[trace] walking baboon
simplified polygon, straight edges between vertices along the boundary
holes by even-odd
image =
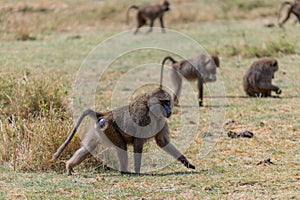
[[[127,13],[127,23],[128,25],[129,17],[129,11],[132,9],[136,9],[137,11],[136,20],[137,18],[137,27],[135,31],[134,30],[134,34],[137,34],[139,30],[142,26],[146,24],[147,20],[150,20],[150,28],[147,32],[151,32],[154,24],[155,19],[159,18],[161,27],[163,32],[165,32],[164,27],[164,20],[163,22],[164,12],[165,12],[169,10],[169,2],[166,0],[165,0],[161,3],[145,6],[140,8],[139,6],[133,5],[128,8]]]
[[[278,20],[279,26],[282,27],[290,17],[292,13],[293,14],[297,17],[299,24],[300,22],[300,0],[296,0],[293,2],[285,1],[281,3],[280,10],[279,8]],[[283,10],[287,5],[288,7],[288,9],[283,19],[281,19]]]
[[[170,142],[168,125],[166,119],[170,117],[172,113],[172,98],[169,93],[162,89],[162,73],[161,78],[160,87],[137,97],[134,101],[127,106],[121,107],[105,113],[97,112],[90,109],[83,112],[78,119],[67,139],[59,148],[53,156],[52,161],[56,160],[69,143],[79,127],[82,121],[86,116],[90,116],[96,123],[95,128],[103,141],[114,146],[117,152],[121,173],[129,173],[128,168],[128,160],[127,145],[133,145],[134,157],[134,169],[135,173],[139,173],[141,164],[142,154],[144,144],[151,138],[154,138],[158,146],[176,159],[180,161],[188,168],[195,169],[195,166],[190,163],[183,154],[178,151],[174,145]],[[95,136],[89,136],[88,140],[83,144],[66,163],[67,174],[71,175],[74,172],[72,168],[81,163],[96,147],[99,143]],[[161,70],[163,71],[163,65]]]
[[[252,64],[245,74],[243,78],[243,84],[244,90],[248,96],[255,97],[270,97],[271,95],[271,91],[277,92],[275,93],[277,94],[281,94],[281,90],[279,87],[272,85],[272,79],[274,78],[274,74],[278,69],[278,63],[276,59],[274,58],[263,58],[259,60],[258,60],[253,63]]]
[[[175,93],[173,98],[174,102],[174,105],[179,106],[179,97],[181,92],[182,82],[182,77],[186,78],[188,81],[192,81],[197,80],[198,82],[198,92],[199,107],[203,106],[203,84],[209,82],[214,82],[217,80],[216,75],[216,69],[220,66],[220,62],[218,56],[212,55],[212,56],[201,54],[199,54],[194,57],[187,60],[183,60],[178,62],[174,60],[171,56],[168,56],[163,59],[162,65],[164,65],[167,60],[171,60],[173,69],[171,75],[172,82],[175,88]]]

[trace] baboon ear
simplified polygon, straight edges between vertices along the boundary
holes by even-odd
[[[278,65],[278,64],[277,60],[273,60],[275,61],[272,61],[272,65],[273,67],[277,67]]]
[[[220,64],[219,57],[215,55],[212,55],[211,57],[214,62],[216,66],[216,67],[220,67]]]

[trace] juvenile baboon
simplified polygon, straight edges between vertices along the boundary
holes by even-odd
[[[179,106],[179,97],[181,92],[182,82],[182,77],[186,78],[188,81],[192,81],[197,80],[198,82],[198,92],[199,107],[203,106],[203,84],[209,82],[214,82],[217,80],[216,75],[216,70],[220,65],[219,57],[214,55],[210,56],[202,54],[199,54],[194,57],[187,60],[183,60],[178,62],[174,60],[171,56],[168,56],[163,59],[162,65],[164,65],[167,60],[171,60],[173,69],[171,75],[172,82],[175,88],[175,93],[173,98],[174,102],[174,105]]]
[[[267,97],[271,96],[271,91],[275,91],[277,95],[282,93],[279,87],[272,85],[272,79],[274,78],[274,74],[278,69],[278,63],[276,59],[274,58],[264,58],[259,60],[258,60],[253,63],[252,64],[245,74],[243,78],[243,84],[244,90],[246,94],[252,97]]]
[[[138,33],[139,29],[140,28],[144,25],[146,24],[147,20],[150,20],[150,28],[147,32],[151,32],[154,24],[155,19],[159,18],[161,27],[163,32],[165,32],[164,27],[164,20],[163,22],[164,13],[167,11],[169,11],[169,2],[166,0],[165,0],[160,3],[155,4],[142,7],[141,7],[134,5],[130,6],[127,11],[127,23],[128,25],[129,17],[129,11],[132,9],[136,9],[137,11],[136,20],[137,18],[137,27],[135,31],[134,30],[134,34]]]
[[[189,168],[195,169],[195,166],[190,163],[183,154],[178,151],[174,145],[170,142],[168,125],[166,119],[170,117],[172,113],[172,99],[169,93],[162,89],[162,73],[161,78],[160,87],[137,97],[134,101],[127,106],[122,107],[103,113],[94,111],[89,109],[83,112],[78,119],[67,139],[59,148],[53,156],[52,161],[55,161],[61,154],[73,137],[80,125],[82,120],[87,116],[90,116],[96,123],[95,127],[96,131],[104,141],[114,146],[117,152],[121,173],[129,173],[128,168],[128,160],[127,145],[133,145],[134,157],[134,167],[135,173],[139,173],[141,164],[143,146],[149,139],[154,138],[159,147]],[[67,174],[71,175],[74,172],[72,168],[81,163],[96,147],[100,142],[92,136],[83,144],[66,163]]]
[[[285,1],[281,3],[280,10],[279,8],[278,20],[279,26],[282,27],[290,17],[292,13],[293,14],[297,17],[299,24],[300,22],[300,0],[296,0],[293,2]],[[281,19],[283,10],[287,5],[288,7],[287,13],[285,13],[285,15],[283,19]]]

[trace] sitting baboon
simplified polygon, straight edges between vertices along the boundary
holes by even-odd
[[[263,58],[259,60],[258,60],[253,63],[252,64],[245,74],[243,78],[243,84],[244,90],[248,96],[255,97],[270,97],[271,95],[271,91],[277,92],[275,93],[277,94],[281,94],[281,91],[279,87],[272,85],[272,79],[274,78],[274,74],[278,69],[278,63],[276,59],[274,58]]]
[[[164,13],[165,12],[169,10],[169,2],[166,0],[165,0],[161,3],[145,6],[140,8],[139,6],[133,5],[128,8],[127,13],[127,23],[128,25],[129,17],[129,12],[131,9],[135,9],[138,10],[137,13],[136,17],[137,21],[137,27],[135,31],[134,30],[134,34],[138,33],[139,29],[140,28],[144,25],[146,24],[147,20],[150,20],[150,28],[147,32],[151,32],[154,24],[155,19],[159,18],[161,27],[163,32],[165,32],[164,27],[164,23],[163,19]]]
[[[278,22],[280,27],[283,27],[284,23],[290,18],[291,14],[293,14],[297,17],[299,24],[300,22],[300,0],[296,0],[293,2],[285,1],[281,3],[281,5],[279,11],[278,18]],[[281,19],[283,10],[287,5],[288,7],[287,13],[285,13],[285,15],[283,19]]]
[[[199,107],[203,106],[203,84],[209,82],[214,82],[217,80],[216,73],[217,73],[216,69],[220,66],[220,62],[218,56],[213,55],[211,56],[203,54],[199,54],[194,57],[187,60],[183,60],[178,62],[174,60],[171,56],[168,56],[163,59],[162,65],[164,65],[167,60],[171,60],[173,69],[171,75],[172,82],[175,88],[175,93],[173,98],[174,102],[174,105],[179,106],[179,97],[181,92],[182,84],[182,77],[186,78],[188,81],[192,81],[197,80],[198,82],[198,92]]]
[[[134,157],[134,167],[135,173],[140,173],[143,146],[149,139],[154,138],[158,146],[166,152],[184,164],[188,168],[195,169],[195,166],[190,163],[183,154],[178,151],[174,145],[170,142],[168,125],[166,119],[170,117],[172,113],[172,98],[169,93],[162,89],[162,73],[161,78],[160,87],[138,97],[128,106],[121,107],[105,113],[97,112],[90,109],[83,112],[78,119],[67,139],[59,148],[53,156],[52,161],[55,161],[66,147],[73,137],[82,121],[86,116],[90,116],[95,122],[96,133],[99,134],[102,140],[115,148],[117,152],[121,173],[130,173],[128,170],[128,160],[127,145],[133,145]],[[74,172],[72,168],[81,163],[96,147],[100,143],[94,135],[88,136],[88,140],[84,140],[84,146],[83,144],[66,163],[67,174],[71,175]]]

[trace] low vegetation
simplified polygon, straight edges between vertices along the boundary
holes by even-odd
[[[172,1],[172,9],[166,16],[166,26],[172,28],[190,36],[202,45],[209,52],[221,55],[221,67],[218,71],[226,89],[226,97],[219,100],[225,101],[225,119],[232,122],[225,126],[222,134],[214,148],[207,156],[199,157],[199,152],[203,147],[205,139],[209,138],[210,115],[213,108],[209,99],[220,97],[206,95],[207,106],[198,110],[201,114],[199,130],[195,140],[186,152],[187,156],[197,167],[197,171],[188,171],[177,162],[159,171],[140,176],[121,176],[116,172],[107,168],[92,158],[76,169],[80,174],[68,178],[64,172],[64,162],[79,145],[80,141],[78,136],[66,150],[61,160],[54,164],[48,162],[53,153],[66,137],[73,123],[72,102],[72,91],[78,69],[86,56],[98,43],[123,30],[134,27],[133,14],[130,25],[125,25],[125,10],[130,3],[141,4],[141,1],[87,1],[79,0],[47,1],[29,0],[25,1],[9,0],[1,0],[0,5],[0,38],[1,42],[0,73],[0,198],[16,199],[21,198],[101,198],[112,199],[135,198],[155,199],[176,198],[186,199],[205,198],[219,199],[224,198],[244,199],[263,198],[293,199],[298,197],[300,174],[299,175],[300,90],[299,79],[300,49],[298,25],[287,23],[284,30],[274,27],[266,27],[266,24],[276,23],[276,14],[279,2],[275,0],[224,1],[218,0],[211,1],[177,0]],[[279,70],[275,75],[274,82],[283,89],[282,98],[253,99],[245,97],[242,87],[241,77],[255,59],[267,56],[275,56],[279,61]],[[126,70],[128,66],[136,66],[136,63],[142,63],[147,59],[152,60],[160,55],[148,54],[128,59],[115,70],[107,71],[107,85],[100,87],[108,89],[96,95],[98,108],[109,109],[112,85]],[[237,132],[248,130],[254,133],[254,138],[228,138],[226,132],[231,130]],[[172,127],[172,137],[176,139],[178,120],[175,115],[181,111],[176,109]],[[256,165],[261,161],[269,157],[274,164]]]

